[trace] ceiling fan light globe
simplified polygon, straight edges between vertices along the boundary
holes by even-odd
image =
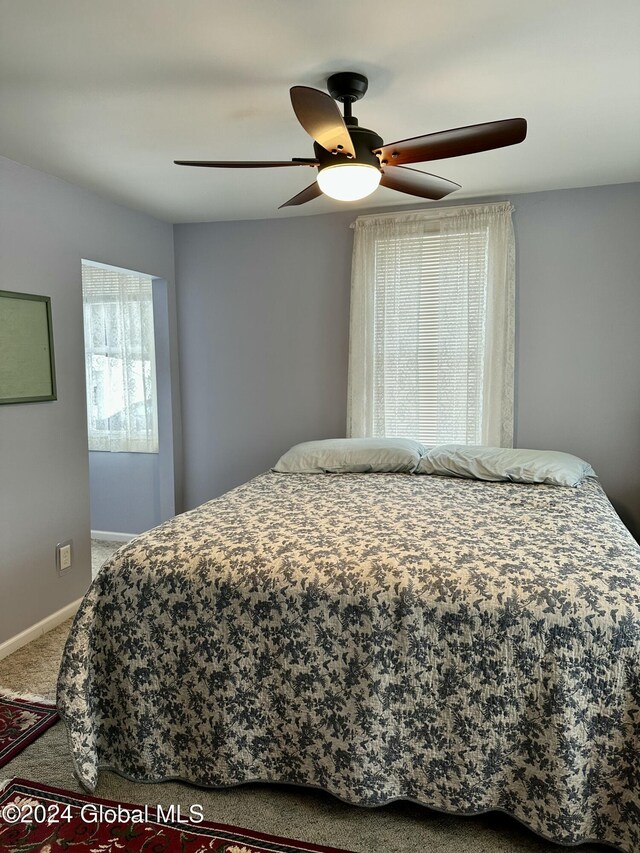
[[[380,170],[374,166],[366,164],[350,164],[338,164],[321,169],[318,175],[317,181],[323,193],[336,200],[345,201],[354,201],[367,197],[380,185],[381,174]]]

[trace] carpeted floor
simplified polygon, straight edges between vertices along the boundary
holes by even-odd
[[[118,549],[122,543],[96,539],[91,539],[91,546],[92,572],[92,577],[95,577],[102,564]]]
[[[403,802],[376,809],[366,809],[349,806],[322,792],[285,786],[251,785],[233,789],[205,790],[177,783],[145,785],[128,781],[108,772],[102,772],[96,794],[107,799],[145,804],[181,805],[184,810],[194,803],[202,804],[206,820],[236,825],[272,834],[297,838],[313,843],[346,847],[358,853],[506,853],[557,853],[564,848],[543,841],[506,816],[495,813],[475,818],[463,818],[441,815],[419,806]],[[58,665],[71,622],[67,622],[31,643],[0,662],[0,685],[14,691],[35,693],[54,698]],[[59,723],[2,769],[2,778],[16,776],[77,791],[82,790],[75,780],[63,723]],[[603,853],[611,848],[586,845],[574,849],[580,853]]]

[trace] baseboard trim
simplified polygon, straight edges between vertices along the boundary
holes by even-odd
[[[6,657],[59,625],[71,617],[74,616],[80,605],[82,597],[42,620],[10,639],[0,644],[0,660]]]
[[[133,534],[121,532],[91,530],[91,538],[105,541],[118,542],[128,542],[135,538],[138,534]]]

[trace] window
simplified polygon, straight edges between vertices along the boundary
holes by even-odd
[[[157,406],[152,291],[152,277],[138,273],[91,262],[83,261],[82,270],[89,450],[158,453]]]
[[[426,444],[451,443],[512,446],[513,434],[514,251],[510,203],[501,203],[396,214],[360,217],[355,224],[349,375],[349,434],[355,436],[410,436]]]

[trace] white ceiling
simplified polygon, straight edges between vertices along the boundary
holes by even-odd
[[[313,156],[312,142],[294,118],[287,91],[294,83],[322,88],[329,73],[353,69],[369,76],[369,93],[353,110],[362,124],[377,131],[387,142],[454,127],[519,116],[527,118],[530,132],[523,145],[427,164],[423,168],[464,185],[451,199],[640,180],[640,3],[636,0],[421,0],[159,0],[0,0],[0,153],[170,222],[277,217],[328,212],[345,206],[322,197],[299,208],[276,208],[312,181],[312,169],[206,170],[174,166],[173,159],[284,159]],[[417,203],[413,197],[381,188],[359,206]]]

